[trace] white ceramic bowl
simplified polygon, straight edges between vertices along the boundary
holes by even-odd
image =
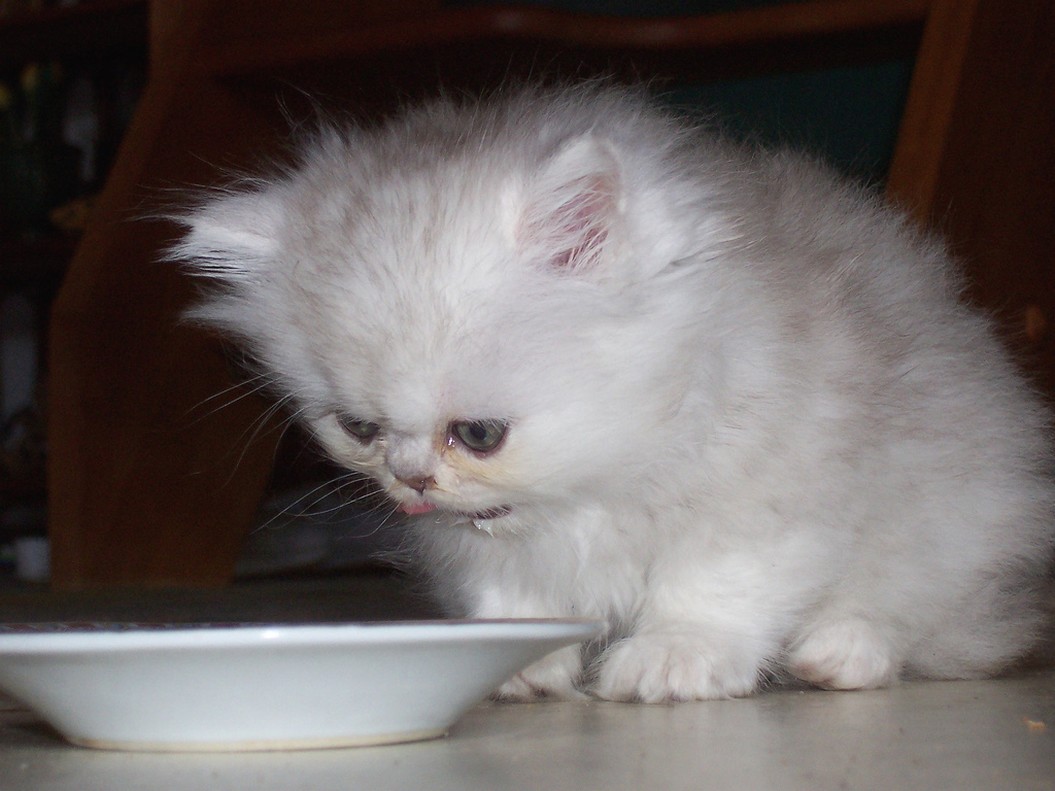
[[[135,750],[251,750],[320,748],[411,741],[442,736],[460,716],[517,671],[558,648],[597,637],[603,625],[591,620],[534,620],[393,622],[333,625],[231,625],[199,626],[73,625],[61,624],[0,626],[0,688],[35,711],[72,743],[92,747]]]

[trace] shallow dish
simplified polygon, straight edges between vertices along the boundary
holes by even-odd
[[[593,620],[430,621],[319,625],[219,625],[47,624],[0,625],[0,688],[32,709],[72,743],[91,747],[134,750],[253,750],[323,748],[411,741],[442,736],[462,714],[523,667],[559,648],[596,637],[603,626]]]

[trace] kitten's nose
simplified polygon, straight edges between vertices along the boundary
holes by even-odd
[[[431,476],[425,476],[417,475],[415,476],[397,476],[400,481],[416,491],[420,494],[423,494],[425,490],[435,486],[435,479]]]

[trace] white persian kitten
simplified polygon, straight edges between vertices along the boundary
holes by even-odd
[[[1039,592],[1054,533],[1046,414],[997,341],[989,322],[960,301],[961,282],[942,246],[864,192],[798,156],[745,151],[694,129],[630,91],[595,86],[525,91],[477,103],[441,100],[399,114],[376,129],[326,129],[305,145],[297,164],[275,176],[213,195],[180,218],[189,230],[171,252],[216,285],[194,315],[244,344],[334,460],[375,479],[408,519],[412,554],[451,616],[479,618],[593,616],[611,626],[604,645],[558,652],[510,680],[500,691],[510,697],[595,695],[614,700],[666,701],[741,696],[786,673],[825,688],[875,688],[905,677],[969,678],[1000,671],[1034,643],[1041,617]]]

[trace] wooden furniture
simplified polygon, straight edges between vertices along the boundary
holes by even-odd
[[[151,80],[97,211],[59,295],[52,321],[49,490],[54,584],[64,589],[106,585],[213,585],[228,581],[243,538],[266,487],[282,426],[263,398],[235,384],[217,340],[178,322],[194,287],[177,269],[158,263],[158,253],[175,232],[165,224],[132,221],[181,185],[211,183],[221,170],[250,165],[264,153],[275,153],[287,124],[278,111],[275,86],[305,87],[369,115],[436,85],[478,87],[544,65],[549,72],[663,75],[700,79],[917,53],[887,191],[924,222],[940,225],[969,264],[976,298],[1018,323],[1029,340],[1034,369],[1047,388],[1055,385],[1055,349],[1044,325],[1055,313],[1051,276],[1055,164],[1053,122],[1055,19],[1049,0],[815,0],[695,18],[644,20],[584,17],[536,8],[439,8],[426,0],[381,4],[332,0],[297,4],[251,0],[188,0],[151,5]]]

